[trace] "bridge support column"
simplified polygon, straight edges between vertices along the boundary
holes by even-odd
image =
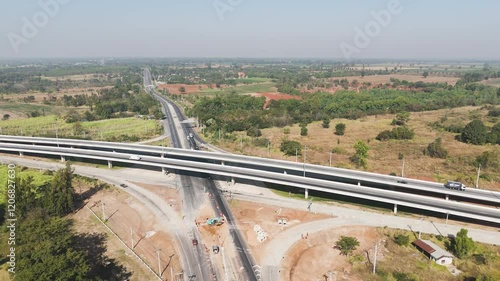
[[[360,182],[358,182],[358,186],[361,186]]]
[[[224,161],[221,161],[221,165],[224,166],[225,165]]]
[[[446,193],[445,200],[449,200],[449,195],[447,194]]]
[[[235,185],[235,181],[234,177],[231,177],[231,184],[234,185]]]
[[[108,168],[111,169],[113,168],[112,161],[108,160]]]
[[[393,211],[396,215],[397,211],[397,204],[394,204],[394,209]]]
[[[167,168],[163,167],[162,168],[162,174],[164,175],[168,175],[168,171]]]
[[[66,160],[65,161],[65,156],[61,156],[61,162],[65,162]]]
[[[19,152],[20,157],[21,156],[24,156],[24,153],[23,152]]]
[[[308,189],[305,189],[305,199],[308,199]]]
[[[285,176],[287,173],[285,170],[284,172]]]

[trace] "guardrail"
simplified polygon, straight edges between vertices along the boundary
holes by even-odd
[[[227,166],[217,164],[178,159],[144,156],[139,160],[130,160],[130,154],[126,153],[109,152],[72,148],[25,145],[0,143],[0,151],[31,153],[39,155],[55,155],[69,157],[76,157],[116,162],[129,163],[172,169],[204,173],[237,178],[260,181],[301,188],[342,195],[393,204],[441,213],[496,223],[500,223],[500,210],[492,208],[435,198],[386,190],[375,189],[368,187],[310,178],[305,178],[300,176],[270,172],[241,167]]]

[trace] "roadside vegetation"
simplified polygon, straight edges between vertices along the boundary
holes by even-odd
[[[372,275],[373,261],[368,259],[366,254],[359,254],[350,259],[353,269],[353,273],[364,280],[399,280],[430,281],[434,280],[453,281],[491,281],[500,279],[500,247],[475,242],[468,236],[466,228],[460,231],[452,238],[426,234],[422,234],[421,239],[431,240],[437,245],[455,255],[453,263],[456,268],[462,272],[457,276],[453,276],[446,267],[437,264],[422,253],[412,244],[418,234],[407,231],[384,228],[380,228],[379,232],[383,237],[379,246],[379,258],[377,262],[376,275]]]
[[[82,194],[77,194],[74,189],[74,179],[73,170],[68,162],[66,168],[53,172],[39,172],[20,167],[16,167],[16,175],[14,180],[16,184],[16,209],[15,213],[16,223],[16,262],[15,275],[5,273],[9,265],[9,249],[7,243],[2,243],[0,249],[3,257],[0,261],[0,266],[3,271],[2,276],[7,280],[104,280],[129,278],[131,274],[115,260],[106,257],[105,237],[99,234],[84,234],[76,233],[73,229],[73,221],[68,218],[69,214],[82,207]],[[6,209],[7,181],[4,165],[0,169],[5,172],[0,175],[2,201],[1,199],[2,210]],[[9,214],[2,214],[2,231],[0,235],[3,241],[8,241],[9,232],[5,224]],[[93,180],[79,179],[92,184]],[[101,187],[95,185],[93,189]]]

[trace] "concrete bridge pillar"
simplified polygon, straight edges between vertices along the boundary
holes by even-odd
[[[358,182],[358,186],[361,186],[361,184],[362,183]]]
[[[285,176],[287,173],[285,170],[284,172]]]
[[[235,178],[233,177],[231,177],[231,184],[234,185],[235,185]]]
[[[449,200],[449,195],[447,194],[446,193],[445,200]]]
[[[24,156],[24,153],[23,152],[19,152],[20,157],[21,156]]]
[[[308,189],[305,189],[305,199],[308,199]]]
[[[111,169],[113,168],[112,161],[108,160],[108,168]]]
[[[163,167],[162,168],[162,174],[167,175],[168,175],[168,171],[167,168]]]
[[[61,162],[65,162],[66,161],[65,156],[61,156]]]
[[[397,204],[394,204],[394,209],[393,211],[396,215],[397,211]]]

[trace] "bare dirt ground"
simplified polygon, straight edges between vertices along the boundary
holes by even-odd
[[[184,87],[186,91],[185,94],[190,94],[198,92],[202,91],[201,90],[209,88],[209,86],[205,84],[194,85],[178,84],[163,84],[158,86],[160,90],[166,89],[171,94],[180,94],[182,93],[178,90],[182,87]],[[216,88],[215,84],[211,86],[213,87],[211,88]]]
[[[142,204],[126,193],[115,188],[102,190],[87,199],[87,206],[91,208],[96,214],[102,217],[104,203],[104,212],[107,219],[107,226],[111,228],[128,246],[132,245],[132,238],[134,245],[134,249],[138,255],[142,258],[153,268],[157,271],[157,254],[156,249],[161,247],[160,258],[164,272],[169,272],[172,266],[176,273],[181,267],[178,255],[175,250],[172,242],[173,240],[168,234],[157,230],[156,226],[157,224],[156,218],[152,212]],[[87,233],[97,232],[100,233],[105,233],[107,237],[107,255],[112,258],[116,259],[124,265],[132,274],[131,280],[157,280],[155,276],[113,235],[96,219],[86,207],[84,207],[71,217],[76,220],[75,227],[78,232]],[[167,200],[172,192],[167,192],[163,194]],[[158,188],[149,186],[149,188]],[[131,237],[131,230],[133,234]]]
[[[76,81],[80,81],[94,79],[104,78],[108,77],[104,74],[80,74],[78,75],[70,75],[53,77],[51,76],[43,76],[42,79],[44,79],[52,81],[61,81],[71,79],[69,80]]]
[[[271,240],[276,235],[284,230],[300,223],[324,219],[333,217],[323,214],[318,214],[301,211],[296,210],[249,202],[236,200],[232,200],[230,204],[233,212],[239,223],[240,230],[245,238],[258,264],[260,262],[261,256],[260,255],[266,244],[266,242]],[[259,225],[268,235],[268,239],[260,243],[257,239],[257,234],[254,230],[254,225]],[[278,224],[278,219],[287,219],[287,225],[283,226]]]
[[[357,238],[360,244],[357,250],[354,251],[352,255],[362,255],[366,257],[366,253],[373,249],[375,244],[382,236],[376,229],[371,227],[349,226],[321,232],[311,235],[309,235],[307,239],[303,239],[296,243],[287,253],[281,264],[281,280],[286,281],[322,281],[327,280],[328,272],[333,272],[333,276],[336,276],[337,280],[347,280],[362,281],[361,278],[351,274],[352,268],[348,258],[340,254],[339,250],[334,248],[336,241],[342,236],[352,236]],[[383,260],[383,255],[379,254],[378,259]],[[384,249],[379,249],[379,253],[383,253]]]

